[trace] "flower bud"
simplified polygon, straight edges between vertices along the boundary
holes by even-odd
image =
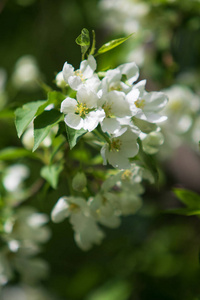
[[[72,186],[75,191],[81,192],[85,187],[87,183],[87,179],[84,173],[82,172],[78,172],[74,177],[72,181]]]

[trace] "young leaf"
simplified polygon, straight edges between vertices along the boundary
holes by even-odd
[[[56,125],[58,123],[63,120],[64,116],[58,111],[53,109],[49,111],[45,111],[37,117],[36,118],[34,121],[34,144],[33,151],[35,151],[38,147],[40,144],[49,133],[52,127]]]
[[[104,53],[111,50],[112,49],[118,46],[123,43],[130,38],[133,34],[131,34],[126,37],[112,40],[109,42],[100,47],[100,48],[97,52],[95,56],[99,55],[100,54]]]
[[[41,169],[41,170],[40,174],[44,179],[48,181],[52,188],[56,189],[57,188],[59,176],[62,170],[63,170],[63,166],[62,165],[54,164],[55,165],[45,166]]]
[[[179,188],[175,189],[174,190],[175,195],[179,198],[179,200],[191,209],[196,210],[200,210],[200,195],[199,195],[196,193],[188,190],[182,189],[177,189]]]
[[[77,144],[79,140],[83,135],[87,133],[87,130],[82,129],[78,130],[73,129],[68,126],[66,126],[66,130],[69,144],[71,150],[76,144]]]
[[[17,128],[18,137],[20,138],[23,133],[33,119],[38,110],[38,108],[46,102],[45,100],[40,100],[42,101],[31,102],[24,105],[20,108],[18,108],[15,112],[15,116],[16,116],[15,120],[16,130]]]
[[[200,209],[198,210],[199,209],[194,210],[196,209],[182,208],[176,208],[178,209],[173,209],[165,210],[164,213],[169,213],[187,216],[200,215]]]
[[[82,59],[84,59],[84,57],[86,53],[90,46],[90,42],[89,31],[85,28],[83,28],[80,35],[76,38],[76,43],[81,46]]]

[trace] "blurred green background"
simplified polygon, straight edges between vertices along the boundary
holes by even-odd
[[[182,177],[177,171],[182,163],[173,164],[173,159],[169,167],[168,161],[160,161],[161,175],[159,188],[147,186],[142,209],[135,215],[124,219],[120,228],[115,230],[105,229],[107,236],[101,245],[83,253],[74,243],[72,230],[68,221],[58,224],[50,223],[52,238],[43,248],[42,256],[50,265],[50,272],[48,278],[40,284],[57,299],[64,300],[188,300],[200,300],[200,275],[199,264],[200,228],[198,218],[164,214],[163,209],[176,207],[180,204],[171,191],[174,186],[190,188],[198,192],[200,187],[191,183],[187,176],[188,169],[181,169]],[[12,110],[24,103],[45,98],[45,94],[39,85],[24,86],[16,83],[15,73],[17,61],[25,56],[31,56],[38,68],[38,78],[56,90],[54,80],[55,74],[61,71],[65,60],[78,69],[81,58],[80,48],[74,41],[84,27],[90,30],[94,29],[96,33],[97,47],[110,40],[124,35],[123,31],[117,32],[105,24],[105,11],[101,10],[98,0],[0,0],[0,65],[2,77],[5,82],[4,91],[2,87],[0,108]],[[141,68],[140,79],[147,79],[148,90],[164,89],[175,83],[181,83],[199,94],[200,64],[200,2],[191,0],[179,1],[149,1],[150,9],[148,14],[141,22],[141,27],[133,39],[114,50],[98,58],[99,69],[111,67],[113,68],[127,60],[128,52],[141,45],[145,50],[145,58]],[[1,136],[0,150],[12,146],[22,146],[15,131],[13,114],[9,112],[7,116],[0,119]],[[50,190],[44,199],[37,195],[29,200],[29,204],[49,214],[57,199],[65,193],[62,182],[57,190]],[[18,162],[28,164],[32,173],[30,181],[39,176],[39,164],[21,158]],[[200,165],[199,156],[191,150],[183,159],[195,158],[195,162]],[[200,172],[198,167],[194,175],[198,179]],[[11,159],[7,164],[13,164]],[[12,284],[18,283],[16,279]]]

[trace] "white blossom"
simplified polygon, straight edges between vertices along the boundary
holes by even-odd
[[[130,130],[126,130],[123,134],[119,136],[115,134],[116,135],[111,135],[110,142],[109,144],[107,143],[102,147],[101,152],[104,161],[104,165],[106,165],[108,161],[113,167],[121,169],[127,169],[130,167],[130,163],[129,158],[131,158],[135,156],[138,152],[139,147],[137,143],[137,141],[138,135]]]
[[[97,224],[95,219],[90,215],[90,211],[87,203],[84,198],[78,197],[61,197],[56,204],[52,211],[51,217],[54,222],[60,222],[69,216],[69,220],[73,227],[74,231],[74,237],[76,242],[81,249],[85,250],[89,250],[93,244],[100,244],[100,243],[104,236],[104,234]]]
[[[131,112],[129,104],[125,97],[125,95],[123,92],[115,91],[111,91],[102,96],[98,103],[103,109],[105,113],[105,117],[101,122],[101,126],[103,131],[112,134],[121,129],[120,121],[116,118],[121,118],[127,116],[131,116]]]
[[[86,130],[90,131],[94,130],[103,119],[105,116],[104,110],[100,108],[97,108],[98,97],[97,96],[93,91],[89,90],[85,87],[79,87],[81,88],[77,91],[76,100],[72,98],[68,97],[61,103],[61,112],[65,114],[66,115],[64,120],[66,124],[70,127],[78,130],[82,128]]]
[[[130,91],[131,89],[131,85],[138,79],[139,75],[139,70],[137,66],[134,62],[123,64],[122,64],[115,69],[107,71],[105,76],[102,81],[102,89],[103,93],[104,93],[115,90],[118,91],[122,91],[126,93]],[[124,83],[122,80],[122,75],[125,75],[126,79]]]
[[[99,80],[98,76],[93,73],[96,69],[96,61],[92,55],[89,55],[87,60],[82,61],[79,69],[75,71],[73,66],[70,63],[69,65],[66,61],[63,67],[63,76],[66,83],[74,90],[78,90],[79,87],[84,84],[89,85],[87,86],[91,88],[92,84],[93,84],[98,86],[99,82]]]

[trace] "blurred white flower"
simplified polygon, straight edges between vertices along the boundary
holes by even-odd
[[[16,88],[20,89],[33,90],[37,89],[40,87],[37,83],[37,81],[41,76],[36,60],[33,56],[29,55],[25,55],[20,58],[16,63],[14,72],[12,76],[12,81]]]
[[[48,273],[48,265],[44,260],[34,257],[41,249],[41,244],[45,243],[50,237],[50,231],[46,224],[48,220],[47,214],[39,213],[31,207],[20,207],[5,221],[4,228],[4,232],[2,235],[3,246],[0,252],[0,286],[5,284],[14,277],[15,270],[19,273],[22,282],[33,283],[41,279],[45,278]]]
[[[161,148],[160,155],[168,156],[171,155],[172,151],[177,148],[182,144],[185,143],[189,145],[197,150],[198,146],[198,143],[200,139],[199,124],[198,120],[200,112],[200,97],[187,87],[179,85],[175,85],[163,91],[168,95],[169,99],[168,103],[162,113],[168,116],[168,121],[161,124],[161,128],[164,135],[165,139],[164,147]]]
[[[134,32],[137,32],[141,27],[142,19],[146,16],[149,11],[149,5],[145,2],[139,2],[136,0],[101,0],[100,3],[100,9],[101,9],[103,13],[104,23],[106,27],[121,33],[130,34]]]
[[[117,134],[111,136],[109,145],[107,142],[103,147],[102,146],[101,153],[104,161],[104,165],[106,165],[108,161],[113,167],[121,169],[127,169],[130,167],[130,163],[129,158],[133,157],[138,153],[139,147],[137,143],[137,141],[138,135],[130,130],[126,130],[122,135],[118,136]]]
[[[4,177],[3,178],[3,184],[5,188],[8,192],[15,192],[21,189],[21,185],[24,180],[28,177],[30,172],[28,167],[24,165],[20,164],[16,164],[11,166],[6,169],[6,173]]]
[[[41,287],[40,286],[36,286],[32,287],[27,285],[21,284],[22,285],[17,285],[7,286],[2,289],[1,296],[1,300],[9,300],[13,299],[14,300],[53,300],[54,298],[45,290]]]
[[[79,247],[84,250],[88,250],[95,244],[100,244],[100,243],[104,236],[104,233],[100,229],[96,223],[96,221],[90,214],[89,207],[85,199],[78,197],[61,197],[56,204],[53,209],[51,215],[52,220],[57,223],[62,221],[69,216],[69,220],[73,227],[75,240]]]

